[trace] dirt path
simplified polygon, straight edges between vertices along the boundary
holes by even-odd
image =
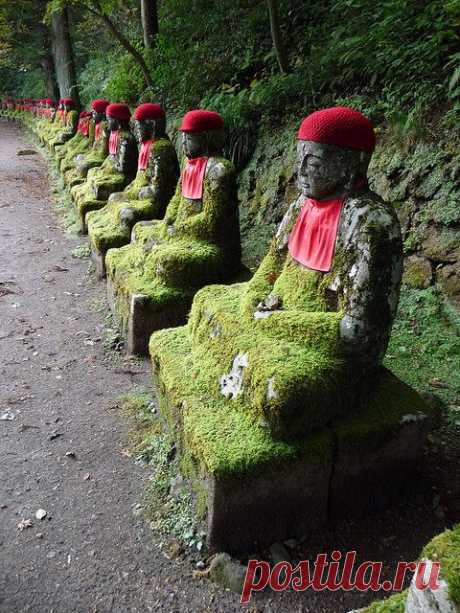
[[[193,578],[193,566],[188,559],[167,560],[160,551],[161,538],[153,534],[138,511],[148,471],[123,455],[127,425],[114,407],[116,397],[138,385],[150,385],[148,363],[125,364],[122,359],[114,360],[103,346],[105,310],[104,287],[86,274],[87,261],[73,258],[70,251],[83,242],[67,237],[58,226],[49,195],[45,164],[40,155],[17,157],[17,150],[31,147],[22,141],[19,129],[0,120],[0,558],[0,609],[1,613],[33,612],[44,613],[164,611],[239,611],[238,596],[214,587],[209,581]],[[444,526],[443,518],[435,519],[428,509],[406,506],[404,511],[391,513],[309,538],[309,549],[300,554],[311,560],[319,551],[358,549],[360,558],[382,560],[389,566],[399,559],[416,558],[423,543]],[[304,611],[308,613],[341,613],[373,600],[373,594],[307,594],[263,595],[251,612]],[[34,517],[40,507],[48,513],[42,522]],[[33,525],[20,531],[17,524],[32,519]]]
[[[164,558],[138,510],[147,472],[121,453],[126,443],[126,423],[113,407],[115,398],[138,384],[149,384],[148,364],[130,366],[127,370],[140,371],[140,375],[123,373],[123,362],[110,360],[102,344],[105,310],[94,307],[104,299],[103,286],[85,274],[89,262],[73,258],[70,251],[83,241],[69,238],[59,228],[49,199],[45,165],[40,155],[17,157],[17,150],[31,147],[20,139],[20,130],[0,121],[0,418],[0,484],[0,611],[7,613],[23,611],[68,613],[96,611],[205,610],[214,589],[191,578],[191,570]],[[32,519],[33,526],[20,531],[16,527],[22,519]],[[48,516],[41,522],[34,517],[38,508],[46,509]],[[238,599],[228,594],[229,603]]]

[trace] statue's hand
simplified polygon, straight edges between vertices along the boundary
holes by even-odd
[[[273,294],[269,294],[269,295],[256,305],[256,309],[254,313],[254,319],[260,319],[269,317],[273,312],[277,311],[282,309],[282,300],[277,296]]]
[[[118,202],[123,201],[124,197],[124,193],[122,192],[114,192],[116,193],[112,193],[109,197],[108,202]]]
[[[120,210],[119,217],[120,223],[123,228],[129,231],[133,225],[135,221],[135,214],[133,210],[129,208],[125,208]]]
[[[144,200],[142,199],[147,199],[151,198],[152,194],[152,191],[150,187],[148,186],[140,189],[138,195],[139,199]]]

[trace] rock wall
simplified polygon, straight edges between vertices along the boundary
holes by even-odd
[[[393,143],[390,134],[385,134],[374,156],[370,171],[371,187],[386,200],[394,203],[403,229],[405,256],[405,283],[413,287],[425,288],[436,283],[450,300],[460,309],[460,148],[457,143],[439,142]],[[266,252],[270,240],[288,205],[296,197],[296,133],[298,126],[296,121],[277,128],[266,126],[262,129],[252,158],[240,176],[241,219],[243,242],[243,256],[246,264],[253,269]]]

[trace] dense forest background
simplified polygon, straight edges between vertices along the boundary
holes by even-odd
[[[50,75],[53,64],[58,70],[60,46],[56,42],[56,23],[62,15],[67,23],[75,62],[76,84],[72,92],[84,105],[97,96],[132,103],[148,99],[162,100],[168,109],[178,113],[196,106],[212,107],[222,112],[230,126],[238,126],[241,132],[267,118],[273,121],[292,113],[303,115],[310,108],[341,102],[346,102],[366,112],[374,119],[396,124],[404,130],[418,130],[429,113],[442,114],[445,125],[450,128],[458,127],[460,112],[460,0],[327,0],[317,3],[288,0],[138,0],[55,0],[48,2],[41,0],[0,1],[0,92],[5,95],[38,97],[56,94]]]

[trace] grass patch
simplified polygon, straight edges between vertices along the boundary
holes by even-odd
[[[89,245],[85,244],[82,244],[75,248],[71,251],[71,256],[76,259],[86,259],[90,257],[91,251]]]
[[[129,433],[129,448],[136,460],[146,463],[152,471],[144,499],[144,509],[153,529],[164,535],[173,536],[187,546],[200,550],[204,547],[205,532],[197,527],[191,494],[179,474],[175,443],[169,434],[165,431],[158,415],[154,399],[144,388],[135,391],[120,397],[116,402],[123,413],[130,419],[131,425]]]
[[[404,381],[418,390],[437,394],[447,406],[447,419],[450,426],[455,429],[460,429],[460,373],[458,366],[460,351],[460,317],[445,303],[441,294],[434,288],[420,290],[403,287],[400,302],[398,314],[393,327],[393,331],[385,362],[386,366]]]

